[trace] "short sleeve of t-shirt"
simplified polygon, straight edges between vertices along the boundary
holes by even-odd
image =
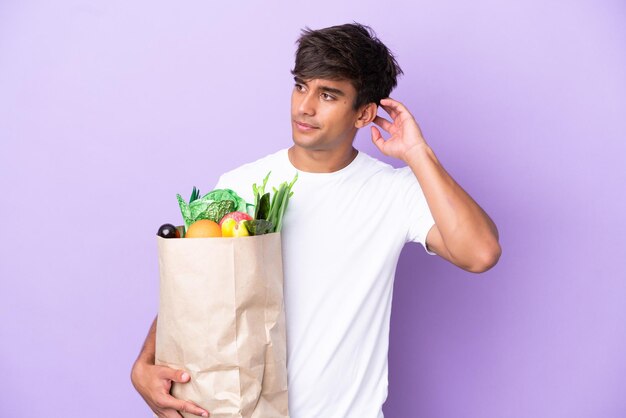
[[[427,249],[426,242],[427,235],[435,222],[420,185],[410,167],[404,167],[397,170],[397,178],[400,183],[399,191],[401,191],[403,204],[401,208],[403,214],[403,218],[408,223],[407,230],[406,242],[416,242],[420,243],[428,254],[433,255],[437,254]]]

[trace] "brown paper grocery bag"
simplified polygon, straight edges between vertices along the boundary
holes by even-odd
[[[173,383],[171,393],[175,398],[192,401],[209,411],[211,418],[289,418],[287,384],[285,314],[283,300],[283,278],[281,240],[280,232],[265,235],[230,238],[201,238],[165,239],[157,236],[160,273],[160,301],[156,334],[156,364],[189,371],[191,379],[188,383]],[[185,417],[196,417],[192,414],[181,413]]]

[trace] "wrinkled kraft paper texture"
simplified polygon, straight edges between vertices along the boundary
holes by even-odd
[[[171,394],[179,399],[192,401],[209,411],[211,418],[289,418],[286,358],[286,331],[283,292],[283,270],[280,232],[256,236],[231,238],[158,239],[160,278],[160,301],[156,334],[156,364],[189,371],[192,380],[186,383],[173,383]],[[188,413],[181,413],[186,418],[196,417]]]

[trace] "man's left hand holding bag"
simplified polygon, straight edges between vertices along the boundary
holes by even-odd
[[[163,366],[155,366],[155,346],[157,317],[152,324],[141,351],[131,370],[131,381],[135,388],[158,418],[181,418],[179,411],[193,414],[199,416],[208,417],[209,413],[194,403],[189,401],[180,400],[170,395],[172,382],[181,383],[187,383],[190,379],[189,374],[182,370],[178,370]]]

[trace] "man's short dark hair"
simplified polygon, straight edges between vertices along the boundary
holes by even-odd
[[[295,66],[291,73],[296,77],[306,80],[318,78],[334,80],[350,80],[357,92],[357,97],[353,106],[355,110],[366,103],[375,103],[379,105],[381,99],[386,98],[397,84],[397,77],[402,71],[392,53],[376,36],[370,27],[356,23],[329,27],[317,30],[312,30],[306,27],[297,41],[298,47],[296,53]]]

